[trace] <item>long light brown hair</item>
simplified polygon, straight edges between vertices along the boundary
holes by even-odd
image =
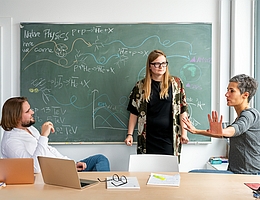
[[[22,117],[22,111],[23,113],[22,107],[23,103],[27,101],[28,101],[26,97],[15,97],[8,99],[4,104],[2,110],[2,117],[0,127],[1,125],[3,129],[7,131],[9,131],[16,127],[20,121]]]
[[[163,55],[166,59],[166,56],[164,52],[160,50],[153,50],[148,56],[146,64],[146,74],[145,76],[143,88],[144,92],[144,100],[145,98],[146,102],[149,102],[150,98],[151,90],[151,78],[152,76],[150,68],[150,63],[151,63],[158,58],[158,57]],[[160,99],[163,99],[168,97],[169,96],[168,91],[169,86],[171,82],[172,77],[169,72],[168,66],[167,65],[165,74],[163,75],[163,79],[160,85]]]

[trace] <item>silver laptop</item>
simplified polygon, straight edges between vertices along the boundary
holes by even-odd
[[[4,159],[0,159],[0,182],[3,182],[8,185],[9,184],[30,184],[34,183],[35,178],[34,175],[34,166],[33,162],[34,162],[32,158],[2,158]]]
[[[38,160],[40,165],[42,176],[45,183],[46,184],[60,186],[78,189],[83,189],[94,185],[98,183],[98,181],[97,180],[93,180],[81,179],[79,178],[75,163],[73,160],[62,159],[56,158],[52,158],[48,157],[38,156]]]

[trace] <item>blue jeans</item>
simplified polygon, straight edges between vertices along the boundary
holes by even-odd
[[[108,160],[105,156],[101,154],[96,154],[98,155],[94,155],[80,161],[81,162],[82,162],[86,163],[87,167],[84,171],[110,171],[110,165]]]

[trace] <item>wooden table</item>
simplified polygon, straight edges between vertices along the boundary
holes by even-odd
[[[87,199],[88,200],[92,199],[99,200],[117,200],[115,199],[126,200],[130,199],[133,200],[169,200],[167,199],[174,200],[176,199],[181,200],[188,200],[192,199],[197,200],[214,200],[212,199],[221,200],[234,200],[238,199],[245,200],[253,200],[252,191],[248,187],[243,184],[246,182],[260,182],[260,176],[254,175],[217,174],[180,173],[181,179],[179,187],[149,186],[146,183],[149,177],[150,173],[142,172],[87,172],[79,174],[81,178],[94,179],[98,178],[103,179],[116,173],[119,175],[132,176],[137,176],[140,186],[140,190],[116,190],[111,191],[106,189],[106,183],[103,182],[89,188],[81,190],[67,188],[63,187],[47,185],[43,183],[41,174],[36,174],[36,179],[34,184],[24,185],[8,185],[7,187],[0,189],[0,198],[8,200],[18,200],[22,199],[31,200],[29,199],[38,200],[53,199],[57,200],[61,199],[64,200],[68,199],[73,200]],[[175,173],[163,172],[162,174],[177,174]]]

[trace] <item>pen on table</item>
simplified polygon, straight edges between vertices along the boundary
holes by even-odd
[[[165,177],[157,175],[153,175],[153,177],[154,177],[161,180],[165,180]]]
[[[6,184],[4,182],[0,182],[0,188],[5,187],[6,187]]]
[[[260,199],[260,194],[257,192],[253,191],[253,197],[259,199]]]

